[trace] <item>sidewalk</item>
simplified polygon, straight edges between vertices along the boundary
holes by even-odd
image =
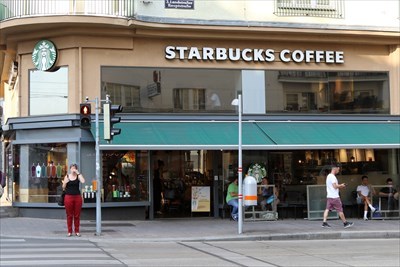
[[[137,242],[190,241],[247,240],[305,240],[328,239],[377,238],[400,238],[400,220],[372,220],[368,221],[358,220],[352,220],[355,224],[352,228],[344,229],[341,220],[330,220],[329,223],[333,228],[327,229],[321,227],[321,221],[312,221],[301,219],[294,220],[290,219],[274,221],[243,222],[243,233],[238,235],[238,223],[227,219],[201,218],[185,218],[181,219],[163,219],[151,221],[101,221],[101,236],[96,236],[96,221],[81,221],[81,238],[95,242]],[[67,238],[66,221],[57,219],[43,219],[19,217],[15,218],[0,218],[0,235],[4,237],[35,238]]]

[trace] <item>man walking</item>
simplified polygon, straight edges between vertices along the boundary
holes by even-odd
[[[346,187],[346,183],[339,184],[336,176],[339,173],[340,167],[333,165],[331,171],[331,173],[327,175],[326,181],[327,197],[327,201],[326,208],[323,215],[323,222],[322,227],[327,228],[331,227],[327,222],[328,214],[330,210],[336,210],[338,213],[340,218],[344,224],[344,228],[348,228],[354,225],[353,223],[347,221],[343,212],[343,208],[341,200],[339,194],[339,189],[342,189]]]

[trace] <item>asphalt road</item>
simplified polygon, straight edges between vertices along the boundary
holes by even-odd
[[[109,267],[120,266],[268,266],[385,266],[395,267],[400,266],[400,239],[379,239],[325,240],[282,241],[238,241],[196,242],[121,242],[104,241],[97,243],[77,238],[67,239],[35,239],[13,238],[0,238],[0,266],[105,266]]]

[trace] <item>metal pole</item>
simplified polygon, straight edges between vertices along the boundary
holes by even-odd
[[[96,235],[101,235],[101,191],[100,170],[100,160],[99,139],[99,100],[96,96],[95,101],[95,116],[96,134],[95,139],[96,161],[96,181],[97,185],[96,200]]]
[[[238,118],[239,116],[238,125],[239,123],[238,128],[239,129],[238,136],[238,167],[238,206],[239,204],[238,211],[238,234],[242,234],[243,216],[243,205],[242,184],[242,103],[241,94],[239,94],[238,97],[238,113],[239,111]]]

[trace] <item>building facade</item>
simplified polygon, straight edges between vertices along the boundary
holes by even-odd
[[[237,174],[238,148],[238,110],[230,103],[240,94],[243,98],[243,172],[261,178],[266,175],[279,193],[279,216],[319,218],[324,207],[324,192],[325,172],[333,162],[342,164],[340,179],[348,184],[348,189],[342,193],[344,204],[350,208],[355,205],[354,192],[363,175],[368,175],[379,192],[389,177],[399,186],[400,110],[400,78],[399,4],[394,1],[363,1],[363,15],[358,10],[358,2],[341,0],[333,1],[226,1],[97,1],[51,1],[44,7],[40,1],[0,1],[0,54],[1,92],[3,100],[3,169],[7,177],[7,196],[24,216],[62,217],[65,211],[56,204],[60,192],[60,181],[72,163],[78,163],[88,182],[81,187],[84,194],[84,217],[93,218],[95,207],[92,191],[96,188],[95,106],[92,102],[92,130],[80,129],[79,104],[87,100],[99,100],[101,192],[104,217],[108,219],[142,219],[163,216],[219,216],[223,210],[226,186]],[[113,104],[123,105],[122,121],[116,125],[122,132],[107,143],[103,138],[103,120],[101,107],[108,94]],[[162,215],[157,214],[159,204],[153,180],[160,174],[162,178]],[[200,209],[197,194],[204,194]]]

